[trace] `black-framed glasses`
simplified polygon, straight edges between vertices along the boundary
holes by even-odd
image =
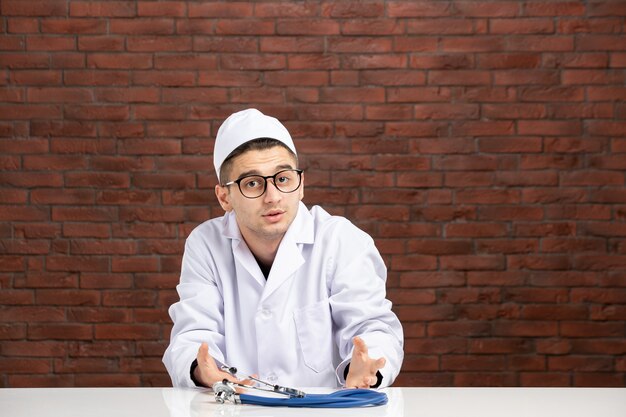
[[[223,186],[229,186],[233,184],[237,184],[243,196],[251,199],[260,197],[265,193],[268,179],[272,179],[274,185],[281,193],[291,193],[297,190],[301,184],[301,175],[304,170],[298,169],[288,169],[282,170],[271,176],[251,175],[245,176],[233,181],[228,182]]]

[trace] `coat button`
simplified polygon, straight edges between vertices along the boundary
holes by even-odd
[[[272,317],[272,313],[271,311],[267,309],[262,309],[260,313],[262,318],[265,319],[269,319]]]
[[[274,374],[269,374],[267,377],[267,381],[271,383],[275,383],[277,380],[277,376]]]

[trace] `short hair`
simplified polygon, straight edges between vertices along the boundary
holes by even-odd
[[[221,165],[220,170],[219,177],[221,180],[222,185],[229,181],[228,178],[231,172],[234,159],[248,151],[257,151],[269,149],[278,146],[287,150],[294,158],[296,162],[296,167],[297,169],[298,160],[297,156],[290,148],[280,141],[272,138],[259,138],[247,142],[241,145],[231,152]]]

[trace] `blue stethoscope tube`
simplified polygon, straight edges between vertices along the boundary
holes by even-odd
[[[347,408],[385,405],[388,401],[388,397],[385,393],[366,389],[345,389],[326,394],[307,394],[303,397],[279,398],[266,397],[244,394],[239,395],[242,404],[281,407],[298,407],[321,408]]]

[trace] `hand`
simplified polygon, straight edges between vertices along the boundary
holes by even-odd
[[[198,365],[194,371],[194,376],[196,380],[206,387],[212,387],[215,382],[223,381],[225,378],[229,381],[244,384],[250,384],[252,380],[240,380],[229,373],[219,369],[214,359],[209,353],[208,343],[202,343],[198,351],[197,359]]]
[[[368,349],[365,343],[359,336],[353,338],[354,349],[350,365],[349,372],[347,376],[345,386],[349,388],[369,388],[377,383],[377,373],[379,369],[383,368],[386,362],[385,358],[373,359],[369,357]]]

